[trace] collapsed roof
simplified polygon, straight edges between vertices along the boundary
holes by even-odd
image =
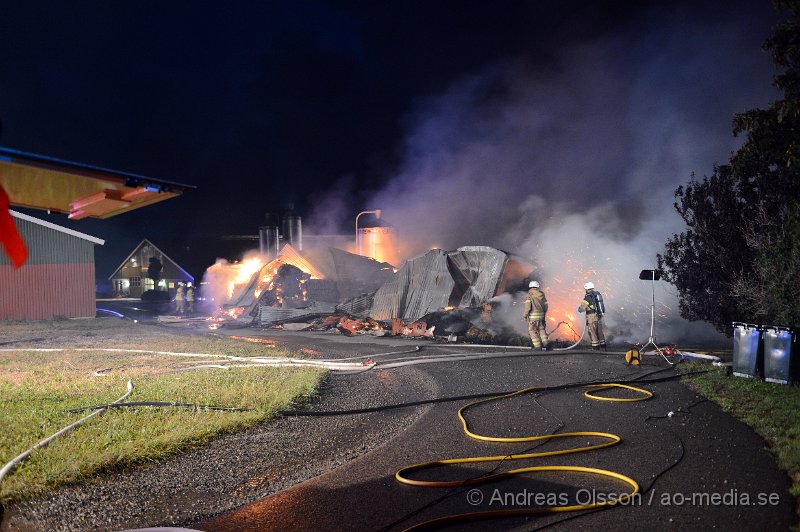
[[[242,309],[241,316],[246,319],[254,318],[265,326],[339,311],[352,316],[384,321],[395,319],[414,321],[441,309],[478,307],[505,291],[525,290],[527,279],[536,268],[530,261],[491,247],[481,246],[466,246],[453,251],[434,249],[409,260],[395,273],[391,265],[334,248],[316,248],[299,252],[287,243],[275,259],[267,263],[235,294],[228,306]]]
[[[477,307],[509,289],[524,288],[526,278],[535,270],[535,266],[527,260],[488,246],[466,246],[453,251],[434,249],[407,261],[396,274],[373,293],[360,296],[339,305],[337,309],[356,316],[370,317],[377,320],[389,320],[396,317],[405,320],[416,320],[429,313],[449,307]]]
[[[275,308],[275,303],[265,301],[270,295],[273,280],[294,277],[296,282],[301,283],[305,291],[304,297],[297,301],[283,300],[279,306],[285,308],[296,308],[322,305],[330,311],[339,303],[360,294],[377,290],[383,283],[392,277],[394,271],[391,265],[334,248],[327,247],[305,250],[302,254],[289,244],[285,244],[275,259],[267,263],[243,286],[235,293],[228,306],[244,308],[243,316],[251,316],[260,302]],[[281,286],[279,291],[284,291],[285,287]]]

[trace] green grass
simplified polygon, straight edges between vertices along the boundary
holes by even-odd
[[[800,497],[800,387],[774,384],[758,380],[725,376],[724,368],[714,367],[698,362],[691,362],[679,365],[682,372],[686,372],[710,369],[710,372],[683,378],[683,382],[691,388],[719,405],[726,411],[747,424],[763,437],[770,449],[776,457],[778,465],[790,475],[792,481],[791,494],[795,497]]]
[[[324,373],[320,369],[267,367],[197,370],[162,374],[158,373],[187,367],[187,361],[205,360],[144,353],[107,353],[98,348],[130,349],[251,356],[298,356],[266,345],[198,335],[190,336],[155,327],[136,327],[119,319],[112,322],[82,322],[52,322],[40,324],[0,324],[0,347],[15,351],[0,352],[0,465],[90,412],[71,414],[66,410],[113,402],[125,394],[127,380],[132,380],[135,389],[127,401],[164,401],[250,409],[246,413],[167,407],[115,408],[91,419],[72,432],[56,439],[44,449],[34,451],[28,460],[7,475],[0,486],[0,500],[7,501],[34,496],[72,482],[84,480],[112,468],[161,460],[180,451],[197,446],[219,434],[238,430],[272,417],[277,411],[313,395]],[[23,348],[68,348],[64,351],[30,352]],[[107,376],[93,376],[95,370],[114,367]],[[64,340],[52,340],[53,331]]]

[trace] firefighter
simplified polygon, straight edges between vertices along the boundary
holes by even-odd
[[[178,287],[177,287],[175,299],[176,305],[176,314],[183,314],[185,311],[185,300],[183,283],[178,283]]]
[[[194,303],[195,299],[194,290],[192,283],[188,283],[187,285],[186,298],[188,310],[190,314],[194,313]]]
[[[532,344],[532,349],[539,349],[548,350],[548,338],[545,325],[545,316],[548,309],[548,304],[545,295],[540,289],[540,285],[538,281],[531,281],[529,284],[529,290],[525,299],[523,319],[528,322],[528,328]]]
[[[590,335],[591,345],[593,350],[607,350],[605,337],[603,331],[602,318],[605,311],[602,295],[594,289],[594,285],[591,281],[584,284],[585,293],[584,297],[578,309],[579,313],[586,313],[586,327]]]

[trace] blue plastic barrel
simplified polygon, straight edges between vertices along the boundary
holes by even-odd
[[[783,384],[788,384],[797,378],[798,360],[799,354],[795,348],[796,336],[791,329],[782,327],[766,326],[763,332],[764,366],[764,376],[766,381]]]
[[[733,375],[740,377],[753,378],[757,376],[762,365],[761,337],[762,331],[758,325],[737,322],[733,322],[734,333],[733,362]]]

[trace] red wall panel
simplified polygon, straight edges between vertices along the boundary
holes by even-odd
[[[95,317],[95,270],[93,262],[87,264],[27,264],[16,270],[12,266],[0,265],[0,320],[34,320],[51,319],[55,317]]]

